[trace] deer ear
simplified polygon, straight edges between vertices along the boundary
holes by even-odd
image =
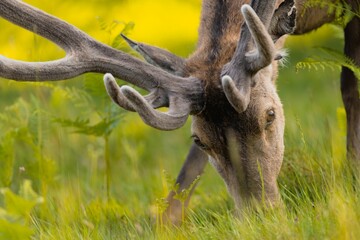
[[[285,1],[280,4],[280,5],[275,11],[271,20],[271,22],[268,31],[272,38],[275,43],[280,37],[281,37],[286,34],[290,34],[294,32],[296,21],[296,10],[294,0],[285,0]]]
[[[147,62],[164,70],[175,75],[182,76],[183,70],[185,64],[185,60],[166,50],[156,47],[148,45],[143,43],[139,43],[132,40],[122,34],[122,36],[130,46],[132,48],[136,51],[142,55]]]

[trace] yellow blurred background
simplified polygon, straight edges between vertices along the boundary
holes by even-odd
[[[200,13],[200,0],[176,1],[169,1],[161,0],[157,1],[145,0],[119,1],[92,0],[86,1],[56,0],[49,1],[41,0],[29,0],[25,2],[62,19],[74,25],[100,41],[106,43],[118,33],[119,29],[115,29],[111,36],[101,31],[99,23],[99,18],[108,23],[113,21],[117,21],[126,23],[131,22],[135,22],[135,27],[130,36],[138,41],[146,42],[158,46],[162,46],[179,53],[185,55],[186,51],[178,49],[178,43],[186,43],[193,46],[196,40]],[[42,39],[37,41],[37,54],[34,53],[35,37],[33,33],[22,29],[0,18],[1,39],[0,40],[0,54],[12,58],[24,60],[31,60],[37,57],[37,60],[47,60],[61,57],[64,53],[49,42]]]

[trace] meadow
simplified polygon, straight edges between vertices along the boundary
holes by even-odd
[[[346,138],[345,113],[342,105],[339,85],[340,67],[334,66],[313,65],[310,69],[298,63],[309,57],[313,59],[330,59],[335,57],[323,49],[339,51],[344,47],[341,26],[327,25],[306,36],[290,36],[285,44],[290,56],[280,71],[277,83],[286,118],[284,162],[278,182],[284,204],[282,209],[252,211],[246,209],[241,221],[234,216],[233,203],[221,179],[211,166],[207,167],[193,195],[183,225],[179,228],[162,226],[160,216],[164,208],[164,198],[170,190],[191,145],[190,130],[190,121],[180,130],[164,132],[147,127],[136,114],[127,112],[115,106],[105,92],[101,74],[86,74],[71,80],[48,83],[24,83],[0,79],[0,239],[360,239],[360,182],[346,160]],[[61,0],[27,0],[26,2],[75,25],[100,41],[128,52],[133,53],[118,36],[122,31],[133,39],[165,48],[185,58],[195,49],[200,13],[200,0],[179,1],[149,0],[116,1],[112,0]],[[35,61],[56,59],[64,55],[63,51],[48,41],[0,19],[0,54],[16,59]]]

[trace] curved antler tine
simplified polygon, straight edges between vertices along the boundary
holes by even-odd
[[[183,112],[179,114],[175,114],[165,113],[154,110],[150,104],[146,100],[143,96],[134,89],[128,86],[122,86],[121,91],[127,99],[132,105],[145,123],[151,126],[160,130],[173,130],[179,128],[184,125],[188,117],[189,112]]]
[[[259,13],[259,17],[251,6],[246,4],[241,7],[241,11],[244,17],[246,23],[241,30],[241,36],[234,54],[230,62],[224,66],[222,73],[222,86],[226,96],[233,107],[239,112],[245,111],[250,101],[251,85],[253,84],[252,77],[260,70],[271,64],[271,63],[275,58],[276,53],[274,44],[270,35],[267,30],[267,26],[273,13],[275,1],[268,0],[270,1],[252,1],[253,8]],[[249,51],[251,46],[251,39],[252,37],[255,43],[255,48],[253,51]],[[260,20],[263,19],[264,23]]]
[[[233,80],[229,75],[224,75],[221,80],[222,84],[223,90],[229,102],[236,111],[240,113],[245,111],[250,101],[250,94],[251,90],[250,81],[244,81],[245,86],[239,89],[235,84]]]
[[[127,99],[122,93],[120,89],[120,88],[116,82],[114,77],[109,73],[108,73],[104,75],[104,83],[108,94],[115,103],[121,107],[129,111],[135,111],[135,110],[131,104],[132,103],[129,103]]]
[[[256,46],[256,53],[251,54],[246,54],[246,57],[249,64],[248,69],[255,73],[261,69],[269,65],[274,60],[275,54],[275,49],[273,41],[266,28],[259,18],[255,12],[249,5],[246,4],[242,6],[241,10],[244,17],[249,30],[255,42]]]
[[[112,74],[108,73],[104,75],[104,83],[108,94],[115,103],[121,107],[127,110],[135,112],[135,110],[131,104],[121,91]],[[151,108],[159,108],[167,105],[167,99],[164,98],[163,95],[155,90],[148,94],[149,95],[144,96],[145,100],[153,107]]]

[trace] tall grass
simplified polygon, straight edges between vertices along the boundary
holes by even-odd
[[[27,84],[1,81],[0,146],[0,182],[2,190],[0,200],[0,239],[232,239],[360,239],[360,182],[346,158],[345,117],[339,90],[339,69],[321,71],[295,70],[296,63],[310,56],[322,54],[313,46],[321,46],[341,49],[342,41],[340,29],[328,25],[310,36],[290,38],[286,45],[291,51],[287,66],[281,70],[278,85],[286,116],[285,143],[286,147],[283,166],[278,181],[283,202],[283,206],[276,209],[244,209],[241,220],[235,217],[233,212],[234,206],[221,179],[211,167],[207,167],[196,188],[182,226],[178,228],[162,226],[159,214],[165,208],[163,199],[172,187],[168,179],[175,178],[186,155],[191,142],[188,123],[182,129],[171,132],[161,132],[144,125],[136,114],[123,112],[115,107],[107,97],[101,81],[101,74],[88,74],[68,82]],[[95,35],[102,36],[108,44],[125,25],[111,31],[111,37],[101,30],[108,19],[103,19]],[[39,39],[35,43],[30,41],[31,49],[41,55],[37,59],[47,58],[43,40]],[[190,45],[187,37],[182,42],[179,36],[180,47],[188,54],[195,43],[194,36]],[[104,7],[100,2],[86,3],[86,9],[92,6],[100,10]],[[88,10],[83,17],[91,16],[89,21],[98,24],[92,11]],[[68,0],[64,5],[59,4],[59,9],[70,8]],[[181,53],[170,41],[167,47]],[[154,41],[164,43],[159,35],[154,35]],[[177,194],[183,200],[188,192]],[[193,6],[198,12],[198,4],[195,0]],[[197,25],[197,15],[191,21]],[[117,41],[116,46],[124,47]],[[90,31],[95,31],[93,24]]]

